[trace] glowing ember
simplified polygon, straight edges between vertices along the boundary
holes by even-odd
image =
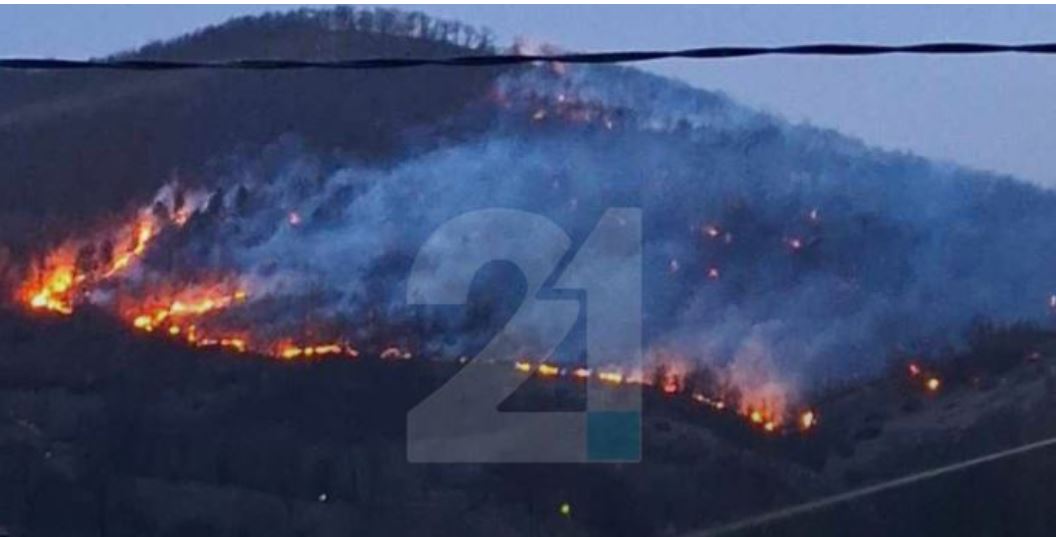
[[[401,350],[397,347],[389,347],[381,351],[380,358],[384,360],[407,360],[412,358],[412,354],[410,352]]]
[[[327,343],[300,345],[287,341],[277,345],[274,355],[282,359],[291,360],[301,358],[307,358],[333,356],[340,355],[353,358],[358,357],[358,351],[341,343]]]
[[[917,376],[921,374],[921,370],[919,366],[918,365],[914,363],[910,363],[908,366],[908,370],[910,375],[914,377]]]
[[[718,280],[720,276],[720,270],[716,267],[710,267],[707,272],[707,277],[712,280]]]
[[[240,338],[207,338],[198,340],[197,346],[202,347],[219,347],[228,348],[240,352],[245,352],[247,349],[247,344],[245,340]]]
[[[677,384],[671,383],[665,383],[662,389],[665,394],[674,394],[678,392],[678,388]]]
[[[816,425],[817,421],[817,416],[814,411],[809,410],[801,413],[799,419],[799,425],[801,430],[808,430],[812,428]]]
[[[139,315],[133,319],[133,326],[140,329],[149,331],[153,329],[152,322],[152,318],[147,315]]]
[[[791,237],[786,240],[788,247],[794,251],[798,251],[802,249],[803,245],[802,239],[795,237]]]
[[[605,383],[617,385],[624,383],[624,375],[619,371],[603,371],[598,373],[598,380],[599,380]]]
[[[929,392],[937,392],[941,386],[941,382],[939,378],[935,377],[930,377],[927,381],[925,385]]]
[[[721,234],[721,230],[716,226],[712,225],[704,226],[704,233],[707,237],[712,238],[718,238]]]
[[[298,212],[289,212],[287,220],[291,226],[296,226],[300,225],[302,221],[301,217]]]
[[[547,377],[551,377],[558,376],[561,370],[556,366],[544,363],[541,363],[537,369],[537,373],[541,376]]]

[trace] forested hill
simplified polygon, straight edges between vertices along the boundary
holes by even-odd
[[[285,72],[0,72],[0,157],[3,179],[0,183],[0,241],[11,245],[53,234],[55,227],[89,220],[145,197],[174,175],[189,183],[199,180],[203,165],[214,159],[253,152],[285,135],[295,135],[314,151],[370,160],[392,154],[400,148],[399,134],[457,112],[485,91],[498,69],[415,69],[362,72],[307,71]],[[307,10],[236,19],[169,41],[151,44],[117,56],[124,58],[178,60],[216,60],[236,58],[346,59],[370,57],[437,56],[479,53],[493,49],[490,33],[466,25],[393,10],[340,8],[323,11]]]

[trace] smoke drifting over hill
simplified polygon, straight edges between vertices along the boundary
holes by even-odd
[[[1056,284],[1045,268],[1054,264],[1053,194],[1009,179],[989,176],[904,155],[876,151],[833,133],[795,125],[736,106],[727,98],[626,69],[543,65],[499,77],[487,95],[447,121],[445,129],[466,133],[383,163],[336,164],[293,141],[278,142],[257,156],[225,163],[213,199],[183,225],[161,234],[144,255],[144,262],[89,300],[122,309],[161,290],[219,282],[248,296],[198,325],[271,342],[292,335],[400,345],[453,358],[478,348],[523,294],[515,275],[486,273],[480,296],[485,304],[457,314],[426,314],[405,304],[404,281],[418,246],[443,222],[468,211],[493,207],[517,208],[546,215],[581,241],[609,206],[642,206],[644,213],[644,306],[647,353],[658,361],[725,366],[734,382],[749,389],[779,391],[877,371],[894,352],[931,352],[956,342],[973,318],[1042,321],[1050,312],[1049,298]],[[581,345],[571,341],[561,352],[563,361],[580,362]]]

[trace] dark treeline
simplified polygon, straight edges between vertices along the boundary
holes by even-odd
[[[173,52],[183,47],[200,49],[211,57],[217,54],[216,41],[235,42],[269,32],[295,33],[307,31],[306,41],[314,41],[321,29],[333,33],[354,32],[416,39],[447,45],[452,45],[479,52],[494,52],[495,38],[490,30],[455,21],[432,18],[420,12],[411,12],[388,8],[358,8],[347,6],[340,6],[333,9],[321,10],[304,8],[295,11],[266,13],[260,16],[249,16],[232,19],[220,25],[205,27],[172,40],[152,43],[133,52],[117,55],[118,58],[157,59],[171,59]],[[348,50],[343,57],[360,57],[356,50]]]
[[[406,132],[433,126],[484,93],[499,69],[448,70],[425,68],[382,72],[335,72],[257,73],[0,72],[0,242],[19,253],[39,249],[41,241],[59,238],[75,227],[93,223],[146,198],[163,183],[176,177],[191,185],[210,181],[209,164],[258,151],[283,136],[294,136],[315,152],[363,161],[386,159],[406,149]],[[488,31],[462,24],[389,9],[336,8],[328,11],[304,10],[238,19],[172,40],[148,45],[117,57],[180,60],[216,60],[234,58],[268,58],[327,59],[393,56],[448,56],[492,51],[494,39]]]

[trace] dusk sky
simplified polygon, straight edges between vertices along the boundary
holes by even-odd
[[[741,102],[799,121],[831,127],[881,147],[911,150],[917,154],[1017,176],[1056,188],[1056,152],[1051,150],[1056,113],[1051,97],[1056,91],[1056,57],[994,55],[983,57],[793,58],[781,57],[715,61],[669,61],[641,64],[644,68],[687,81],[699,87],[724,91]],[[989,41],[1010,43],[1056,41],[1056,8],[1035,6],[806,6],[691,6],[669,7],[615,6],[410,6],[433,15],[490,27],[504,44],[522,36],[576,50],[683,48],[717,45],[770,45],[814,42],[907,43],[926,41]],[[128,49],[152,40],[167,38],[235,16],[286,8],[279,6],[4,6],[0,8],[0,56],[86,58]]]

